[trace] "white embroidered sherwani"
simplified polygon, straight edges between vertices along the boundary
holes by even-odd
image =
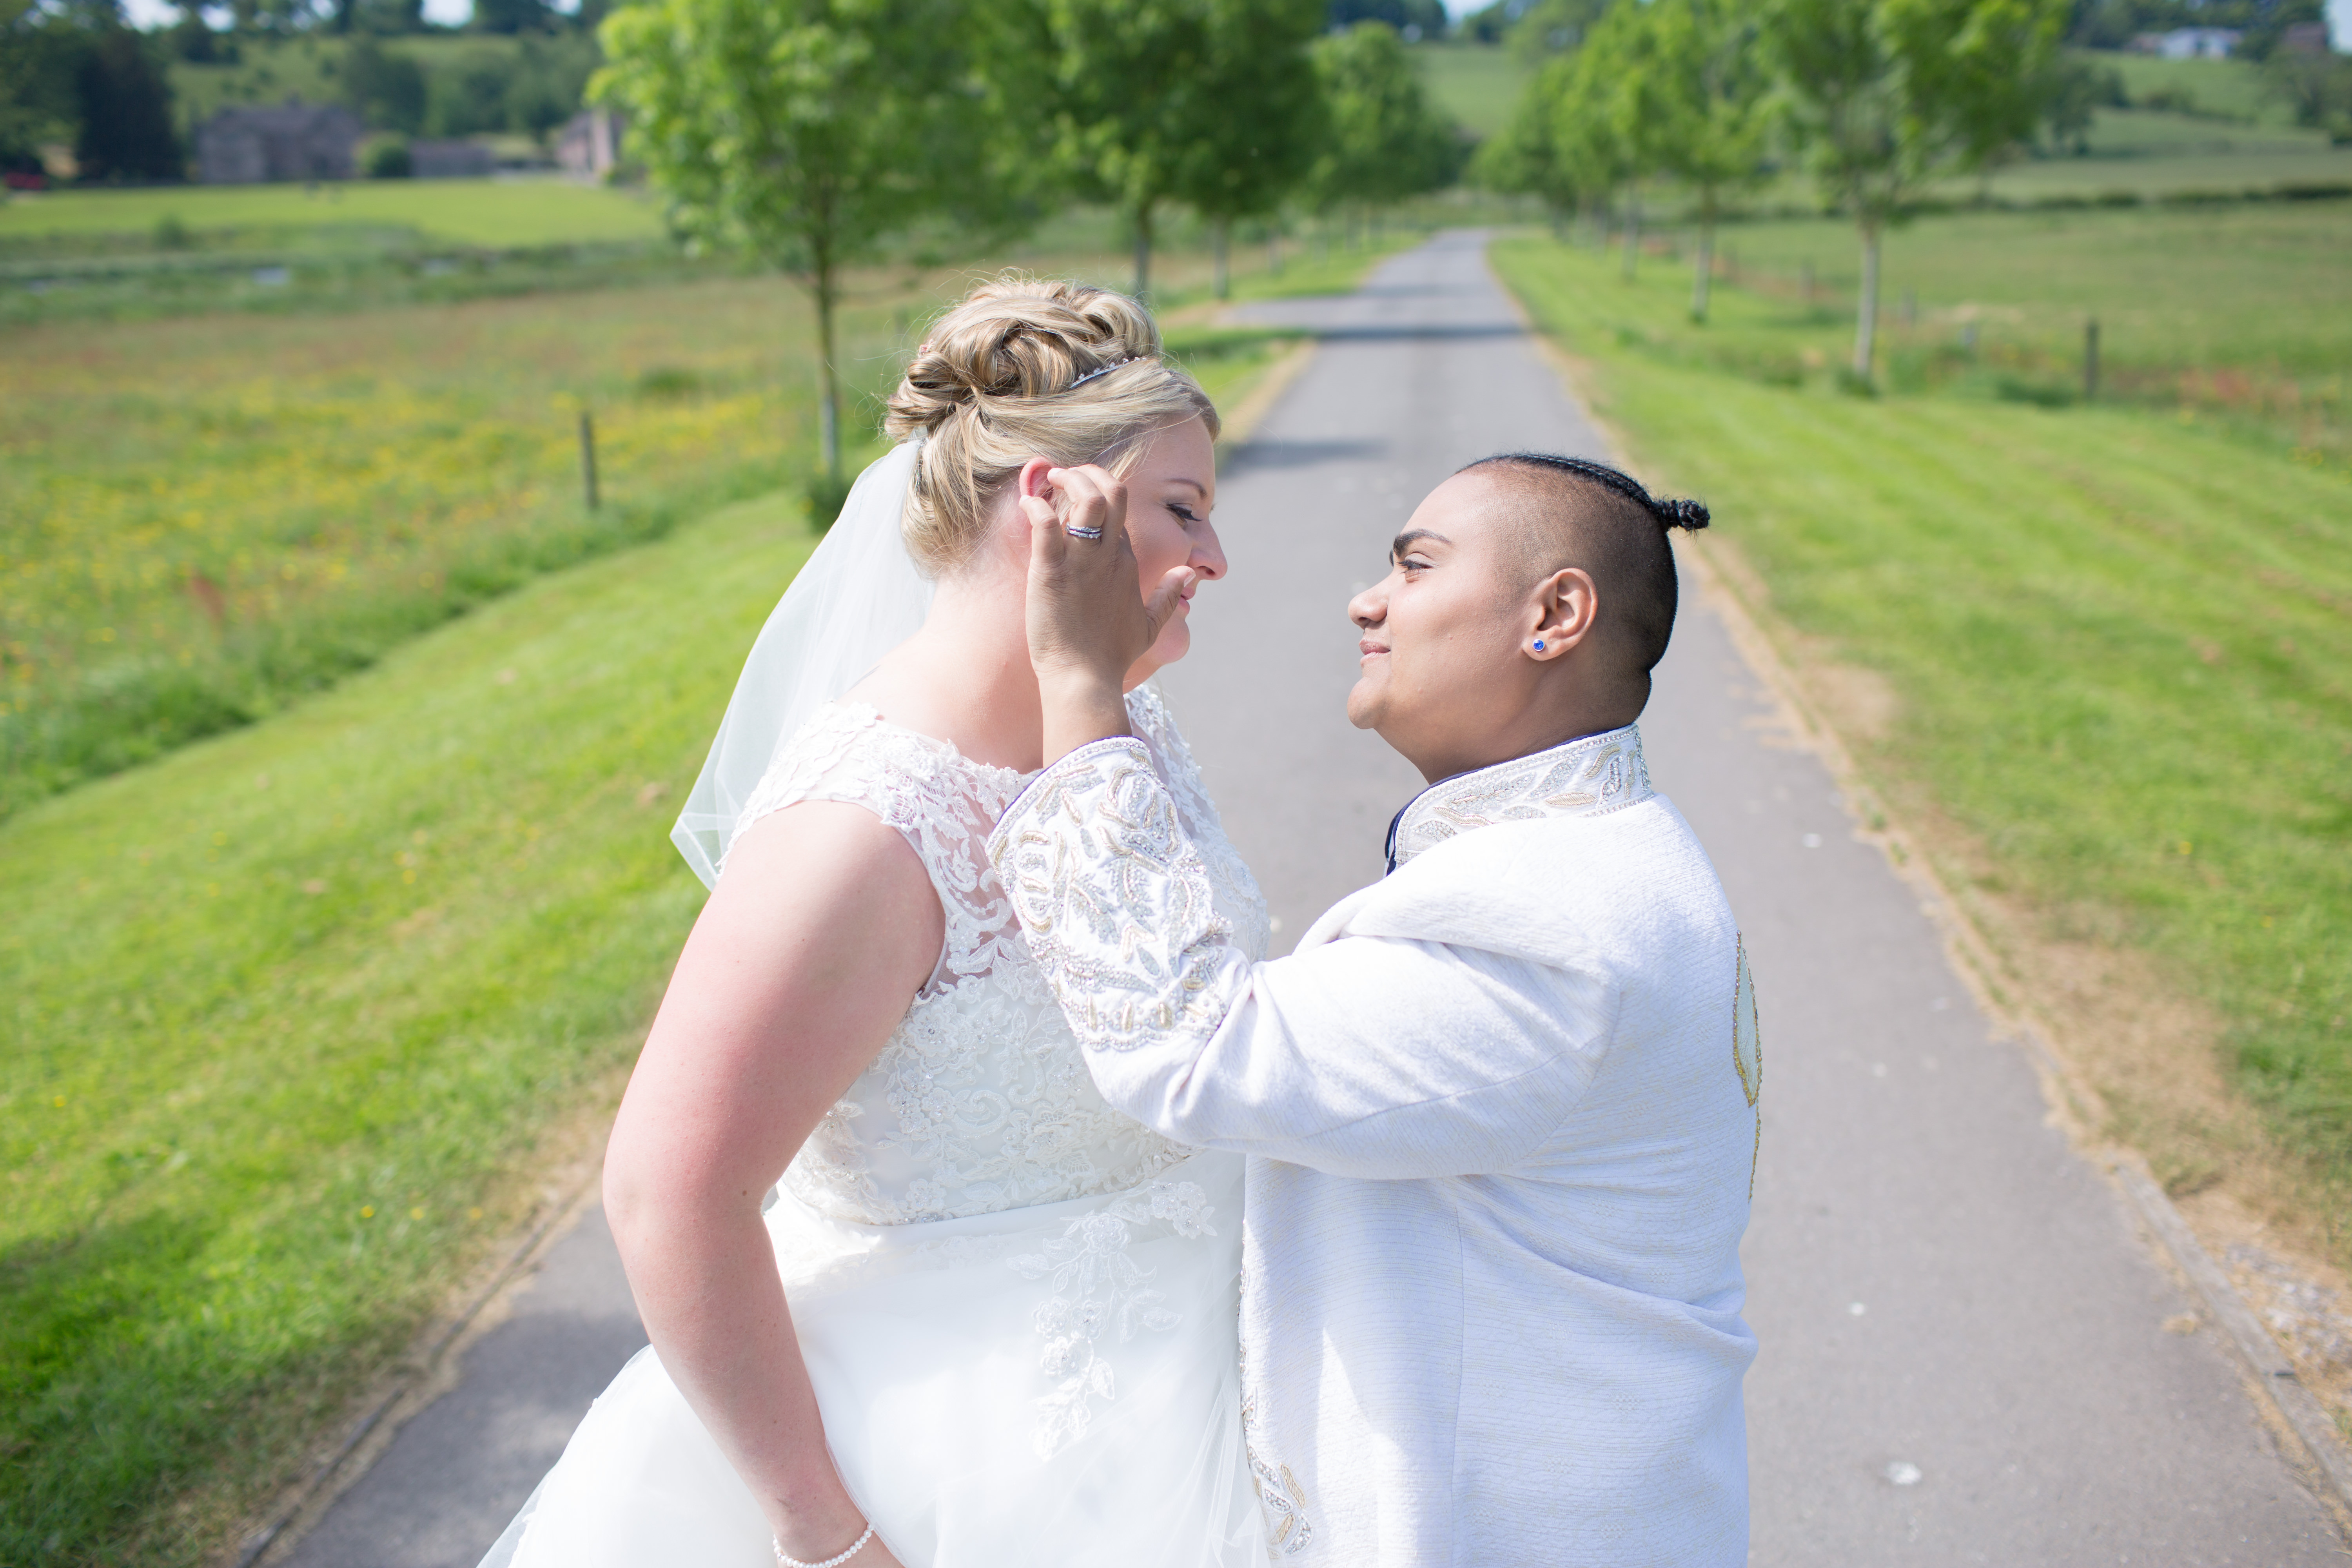
[[[1408,805],[1392,831],[1391,874],[1327,911],[1289,957],[1255,963],[1229,944],[1202,865],[1141,743],[1118,737],[1080,748],[1045,771],[1002,817],[990,853],[1108,1101],[1175,1140],[1246,1153],[1242,1338],[1252,1458],[1278,1561],[1370,1568],[1733,1568],[1747,1562],[1747,1472],[1740,1380],[1753,1355],[1738,1255],[1753,1185],[1760,1070],[1751,988],[1730,910],[1705,852],[1672,805],[1651,791],[1631,726],[1443,782]]]

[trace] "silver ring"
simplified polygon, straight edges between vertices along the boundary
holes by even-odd
[[[1103,536],[1103,531],[1100,527],[1089,528],[1073,527],[1066,526],[1065,532],[1071,537],[1088,542],[1098,542]]]

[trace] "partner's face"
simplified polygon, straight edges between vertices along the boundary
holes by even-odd
[[[1376,731],[1410,758],[1446,752],[1454,731],[1473,735],[1527,673],[1519,644],[1529,609],[1492,481],[1474,472],[1451,478],[1425,498],[1393,543],[1388,575],[1350,601],[1349,616],[1360,629],[1360,679],[1348,698],[1351,723]]]
[[[1214,500],[1215,474],[1213,445],[1203,423],[1196,417],[1156,435],[1126,480],[1128,532],[1138,562],[1139,584],[1147,600],[1171,569],[1190,565],[1202,581],[1223,576],[1228,566],[1210,517]],[[1138,684],[1157,669],[1183,658],[1189,647],[1189,591],[1150,650],[1129,674],[1129,684]]]

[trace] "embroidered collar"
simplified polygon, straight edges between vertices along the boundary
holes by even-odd
[[[1599,816],[1637,804],[1652,795],[1636,726],[1630,725],[1443,780],[1413,797],[1391,823],[1387,848],[1388,868],[1392,872],[1415,855],[1464,832],[1502,822],[1536,820],[1564,816]]]

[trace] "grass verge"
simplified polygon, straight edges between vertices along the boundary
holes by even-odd
[[[2135,408],[2031,406],[1951,395],[1842,396],[1822,386],[1773,386],[1727,370],[1683,345],[1687,280],[1658,269],[1631,287],[1593,255],[1528,238],[1496,245],[1495,265],[1545,329],[1591,365],[1588,391],[1646,468],[1709,500],[1722,531],[1817,668],[1870,689],[1847,737],[1866,776],[1931,835],[1955,888],[2021,914],[2030,939],[2127,956],[2126,982],[2178,997],[2216,1026],[2163,1036],[2149,1051],[2095,1063],[2120,1135],[2147,1150],[2177,1191],[2212,1182],[2249,1152],[2173,1080],[2212,1070],[2214,1047],[2230,1085],[2265,1111],[2278,1148],[2313,1179],[2302,1215],[2340,1260],[2352,1247],[2343,1196],[2352,1190],[2352,478],[2337,467],[2291,462],[2270,442]]]
[[[9,1045],[0,1072],[0,1563],[203,1563],[409,1340],[479,1250],[513,1229],[537,1137],[623,1066],[702,891],[666,842],[670,813],[696,771],[749,641],[811,544],[797,504],[770,496],[681,527],[660,542],[538,580],[395,650],[341,686],[247,728],[26,808],[0,828],[0,959]],[[1244,331],[1171,335],[1221,405],[1241,405],[1283,340]]]
[[[448,245],[497,248],[663,238],[659,204],[645,193],[548,177],[513,180],[339,181],[310,184],[160,186],[131,190],[77,190],[18,195],[0,204],[0,239],[149,235],[169,221],[196,231],[223,229],[302,230],[343,226],[403,229]]]
[[[0,827],[0,903],[40,917],[11,922],[0,947],[14,1043],[0,1073],[0,1142],[8,1186],[0,1251],[0,1561],[30,1563],[201,1562],[236,1508],[266,1493],[301,1439],[404,1343],[462,1258],[512,1226],[512,1173],[579,1086],[627,1058],[635,1029],[702,892],[666,843],[667,815],[698,763],[744,647],[810,542],[794,512],[772,499],[734,507],[658,544],[545,580],[395,654],[341,689],[265,724],[44,805]]]

